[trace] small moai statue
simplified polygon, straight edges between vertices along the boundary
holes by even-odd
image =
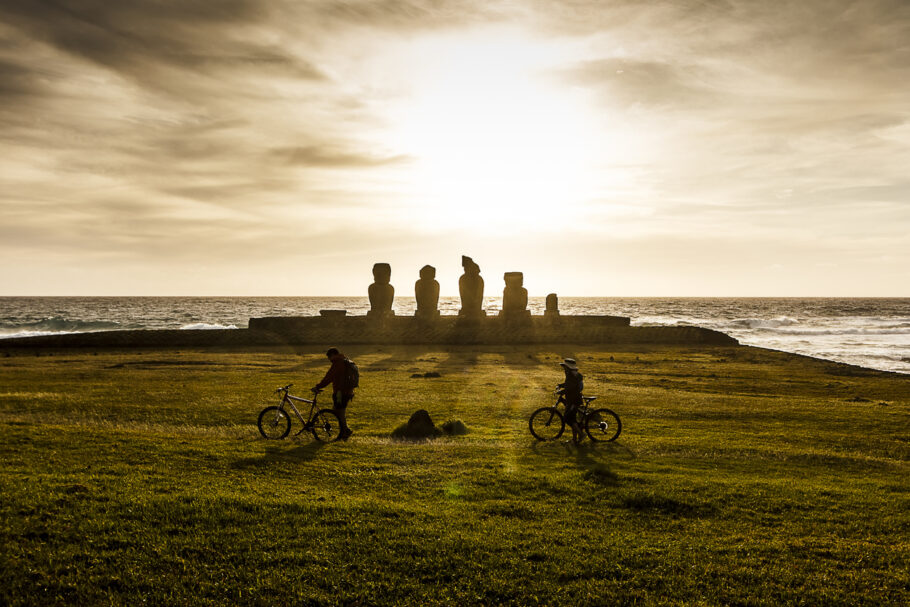
[[[391,272],[391,266],[387,263],[376,263],[373,267],[374,282],[368,287],[368,292],[371,309],[367,313],[368,316],[375,316],[382,317],[394,315],[392,308],[392,304],[394,297],[394,287],[390,284]]]
[[[437,308],[438,304],[440,288],[438,281],[435,280],[436,270],[433,266],[425,265],[420,271],[420,278],[416,281],[415,286],[416,309],[415,316],[426,319],[438,317],[440,314]]]
[[[553,318],[561,316],[558,307],[558,299],[557,294],[551,293],[546,296],[546,305],[545,309],[544,316]]]
[[[504,275],[505,287],[503,291],[502,308],[500,315],[509,318],[522,318],[530,315],[530,311],[527,310],[528,298],[527,290],[523,286],[523,272],[506,272]]]
[[[485,311],[483,309],[483,297],[484,283],[483,279],[480,275],[480,268],[470,257],[462,256],[462,264],[464,269],[464,273],[459,280],[459,289],[462,305],[458,316],[469,317],[476,317],[485,316]]]

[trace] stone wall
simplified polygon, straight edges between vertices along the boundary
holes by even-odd
[[[631,327],[629,317],[605,316],[562,316],[553,318],[530,316],[513,320],[496,316],[467,319],[463,317],[444,316],[424,321],[414,317],[394,316],[378,319],[362,316],[342,317],[284,317],[250,318],[249,331],[274,334],[291,343],[348,344],[505,344],[558,343],[589,343],[594,344],[627,343],[737,345],[736,340],[720,332],[694,327]]]

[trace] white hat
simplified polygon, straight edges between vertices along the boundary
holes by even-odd
[[[577,370],[577,365],[575,359],[571,358],[565,358],[563,362],[560,363],[560,365],[566,367],[570,369]]]

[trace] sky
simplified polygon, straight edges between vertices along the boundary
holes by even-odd
[[[443,295],[456,295],[463,254],[480,264],[488,295],[501,292],[503,272],[522,271],[530,295],[601,296],[910,296],[910,3],[905,0],[686,1],[410,0],[0,0],[0,295],[365,295],[374,262],[390,262],[397,295],[410,296],[422,265],[435,265]]]

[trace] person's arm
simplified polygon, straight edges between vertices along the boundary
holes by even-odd
[[[326,386],[331,382],[332,378],[332,372],[334,368],[334,362],[326,373],[323,379],[312,388],[313,392],[314,391],[320,390]]]
[[[344,362],[342,358],[337,360],[333,361],[329,369],[322,380],[312,389],[316,390],[321,389],[332,383],[338,373],[342,372]]]

